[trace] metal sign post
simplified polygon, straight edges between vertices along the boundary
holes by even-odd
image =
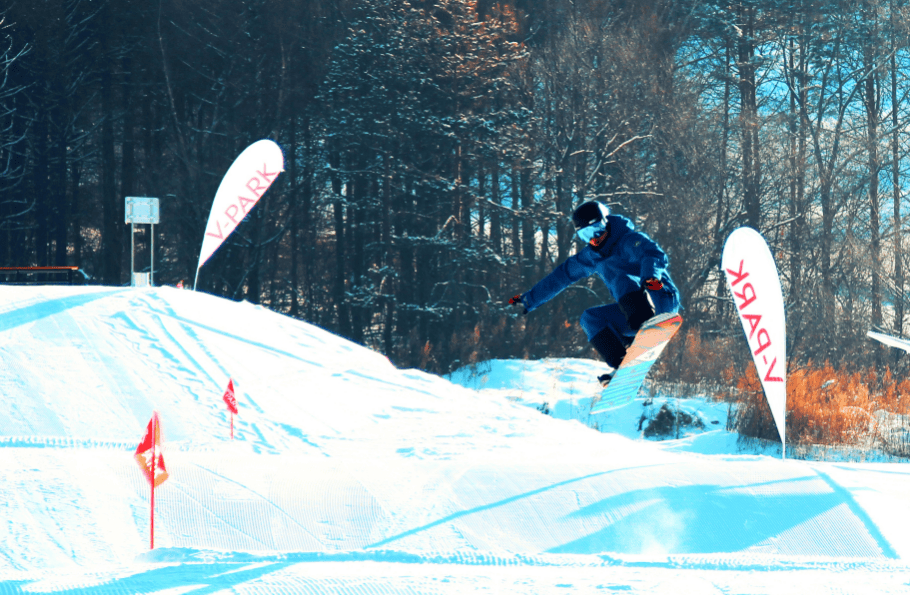
[[[151,238],[150,273],[146,284],[154,286],[154,225],[159,223],[159,199],[152,197],[125,197],[125,222],[131,224],[131,286],[137,286],[137,276],[135,272],[135,244],[134,240],[135,224],[151,224]]]

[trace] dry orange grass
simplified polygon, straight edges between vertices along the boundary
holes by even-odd
[[[836,369],[827,363],[821,367],[809,366],[790,371],[787,381],[787,443],[801,445],[856,446],[867,448],[877,447],[892,450],[887,434],[891,430],[883,426],[883,421],[910,413],[910,379],[896,380],[887,368],[882,372],[872,368],[853,372]],[[753,365],[736,380],[734,398],[739,404],[734,426],[743,435],[777,441],[777,432]]]
[[[787,382],[787,443],[793,445],[847,446],[882,450],[891,454],[910,456],[910,379],[895,377],[888,367],[853,370],[809,363],[789,371]],[[727,427],[747,437],[778,441],[779,437],[754,366],[740,337],[703,334],[689,327],[675,336],[654,372],[658,381],[688,383],[712,391],[717,399],[727,401],[735,406]]]
[[[684,327],[671,341],[656,367],[654,373],[655,379],[665,382],[687,383],[693,385],[724,382],[727,386],[735,386],[730,381],[730,353],[737,343],[729,338],[719,337],[704,338],[697,329]]]

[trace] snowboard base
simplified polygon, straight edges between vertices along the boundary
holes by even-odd
[[[674,335],[682,324],[682,317],[677,313],[667,313],[649,319],[638,332],[632,344],[628,347],[626,355],[609,384],[603,391],[600,397],[592,406],[591,413],[599,413],[624,406],[636,398],[651,368]]]

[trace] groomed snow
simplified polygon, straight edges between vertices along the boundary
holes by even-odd
[[[910,593],[910,466],[893,463],[828,463],[781,459],[775,449],[743,452],[735,436],[725,430],[726,407],[702,399],[639,400],[622,409],[590,417],[584,408],[596,393],[596,361],[490,362],[445,379],[418,371],[397,369],[383,356],[314,327],[256,306],[174,288],[30,287],[0,286],[0,593],[495,593]],[[132,456],[155,409],[161,416],[169,480],[156,491],[155,550],[149,550],[149,489]],[[657,441],[641,437],[641,415],[665,401],[703,421],[704,427]],[[221,398],[229,378],[234,379],[240,411],[231,442],[229,414]]]

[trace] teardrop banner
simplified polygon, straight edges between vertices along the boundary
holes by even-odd
[[[725,274],[764,392],[772,413],[782,445],[782,457],[786,458],[786,339],[784,303],[779,274],[772,254],[763,236],[753,228],[743,227],[731,233],[725,243],[721,266]]]
[[[284,168],[284,160],[281,148],[271,140],[263,139],[247,147],[236,159],[227,171],[218,188],[207,223],[199,258],[194,285],[195,290],[201,268],[235,229],[257,203]]]

